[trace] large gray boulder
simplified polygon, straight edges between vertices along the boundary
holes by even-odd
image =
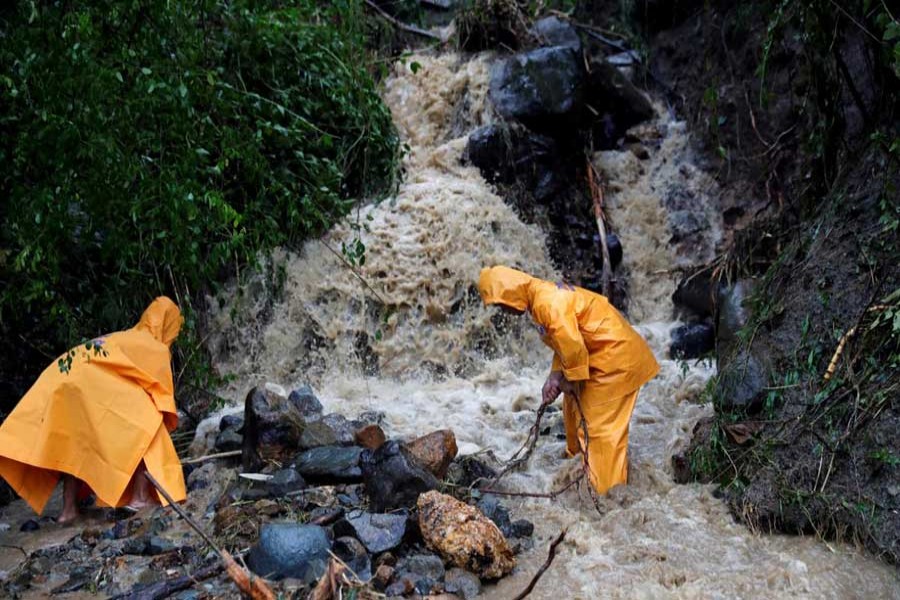
[[[259,576],[272,579],[295,578],[310,583],[317,581],[326,570],[331,546],[325,529],[319,526],[290,523],[270,523],[262,526],[258,543],[251,549],[247,557],[247,564],[251,570]]]
[[[294,458],[293,466],[305,479],[322,483],[359,483],[362,479],[362,473],[360,467],[360,456],[363,451],[362,447],[352,446],[322,446],[303,451]]]
[[[242,465],[245,471],[256,472],[267,460],[283,461],[295,452],[304,426],[304,419],[293,403],[275,391],[266,387],[255,387],[248,394],[245,400],[245,406],[242,445]]]
[[[492,70],[488,96],[497,110],[503,117],[519,120],[534,130],[550,130],[560,123],[573,122],[583,109],[585,88],[585,70],[579,54],[570,47],[554,46],[517,54],[495,65]]]

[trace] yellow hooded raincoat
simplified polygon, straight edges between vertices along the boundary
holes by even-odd
[[[159,297],[150,304],[135,327],[100,338],[75,348],[68,371],[56,361],[46,369],[0,427],[0,474],[36,512],[41,513],[61,474],[70,474],[89,485],[101,503],[111,506],[123,506],[131,500],[131,478],[143,459],[147,469],[177,502],[186,498],[186,493],[181,466],[169,434],[178,425],[170,363],[170,346],[179,333],[183,321],[179,309],[169,298]]]
[[[542,339],[554,352],[552,371],[562,371],[566,379],[576,384],[579,390],[579,399],[566,395],[563,404],[568,454],[573,456],[581,452],[585,445],[578,408],[579,403],[584,414],[588,432],[587,448],[592,482],[598,493],[605,493],[610,487],[627,481],[627,453],[629,422],[640,387],[658,374],[659,366],[646,342],[608,301],[606,297],[571,285],[548,282],[507,267],[498,266],[482,269],[478,287],[485,304],[500,304],[528,312],[539,329]]]

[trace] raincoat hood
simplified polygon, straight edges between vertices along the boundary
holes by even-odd
[[[179,308],[172,300],[164,296],[157,298],[147,307],[135,329],[147,331],[156,339],[168,346],[178,337],[183,321]]]
[[[497,304],[505,305],[523,312],[529,308],[529,286],[536,279],[523,272],[504,266],[496,266],[482,269],[479,278],[479,291],[483,301],[486,305]]]

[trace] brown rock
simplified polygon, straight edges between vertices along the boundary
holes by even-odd
[[[458,451],[454,433],[449,430],[439,430],[413,440],[405,445],[407,449],[414,459],[438,478],[443,479],[446,475],[449,465],[456,456]]]
[[[477,509],[436,491],[429,491],[418,498],[419,522],[422,535],[428,546],[437,551],[446,560],[483,578],[494,579],[507,575],[516,565],[515,557],[504,536],[497,526]]]
[[[378,567],[373,577],[373,582],[377,589],[384,590],[390,582],[394,574],[394,568],[384,564]]]
[[[374,450],[381,446],[387,440],[384,432],[379,425],[370,424],[357,431],[354,436],[357,445]]]

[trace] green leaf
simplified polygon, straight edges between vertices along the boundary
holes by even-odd
[[[144,67],[141,69],[142,74],[148,76],[152,74],[152,70],[148,68]]]
[[[415,74],[420,70],[421,66],[421,64],[417,62],[414,61],[410,63],[410,70],[411,70],[413,74]]]

